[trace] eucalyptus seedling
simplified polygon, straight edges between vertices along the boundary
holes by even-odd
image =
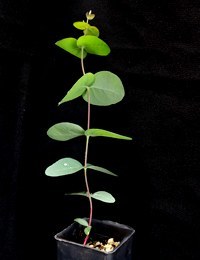
[[[47,134],[49,137],[57,141],[67,141],[77,137],[84,136],[85,138],[85,146],[83,162],[79,162],[78,160],[69,157],[60,159],[51,165],[46,169],[45,174],[52,177],[55,177],[74,174],[82,170],[85,184],[85,191],[81,192],[68,193],[68,195],[78,195],[87,197],[89,202],[89,214],[88,221],[84,218],[77,217],[73,220],[84,226],[85,238],[83,242],[84,246],[87,243],[92,226],[93,210],[93,199],[95,199],[107,203],[115,203],[115,198],[109,192],[100,190],[93,193],[90,192],[90,187],[91,185],[88,180],[88,170],[93,170],[116,177],[117,175],[111,171],[100,166],[92,165],[94,164],[88,162],[89,143],[93,137],[104,137],[116,139],[131,140],[133,138],[106,130],[97,128],[90,128],[91,116],[91,109],[92,105],[101,106],[108,106],[113,105],[119,102],[124,98],[125,92],[122,82],[118,76],[110,71],[101,71],[94,73],[85,71],[85,60],[88,55],[108,56],[111,50],[107,43],[100,38],[99,29],[95,26],[91,25],[90,22],[95,18],[95,14],[90,11],[86,13],[86,21],[78,21],[73,23],[73,26],[81,32],[81,36],[77,39],[72,37],[64,38],[55,43],[58,47],[71,54],[80,60],[80,64],[82,72],[81,76],[68,91],[58,105],[71,101],[77,98],[83,98],[83,100],[87,102],[87,129],[85,129],[79,125],[71,122],[63,122],[55,124],[48,129]]]

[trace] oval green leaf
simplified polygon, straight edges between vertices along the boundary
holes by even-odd
[[[45,172],[46,175],[52,177],[57,177],[61,176],[68,175],[75,173],[83,169],[83,165],[78,161],[72,158],[62,158],[53,164],[48,167]]]
[[[87,136],[96,137],[100,136],[104,137],[108,137],[113,138],[127,140],[132,140],[132,138],[109,131],[101,129],[89,129],[85,131],[85,133]]]
[[[67,93],[63,99],[59,102],[59,105],[65,102],[67,102],[71,100],[75,99],[82,95],[86,92],[87,87],[89,87],[94,83],[95,79],[95,75],[93,73],[89,72],[82,76],[72,87]]]
[[[86,35],[79,37],[77,41],[77,45],[80,49],[81,48],[83,47],[86,52],[91,54],[103,56],[107,56],[110,52],[110,48],[104,41],[97,37],[92,35]]]
[[[83,21],[76,21],[78,22],[74,22],[73,25],[76,28],[80,30],[83,30],[84,31],[84,35],[90,35],[97,36],[98,38],[99,34],[99,30],[96,26],[92,26],[87,23]]]
[[[89,226],[88,222],[86,220],[82,218],[76,218],[73,220],[81,225],[86,227]]]
[[[84,35],[92,35],[98,37],[99,37],[99,29],[97,27],[93,26],[90,26],[84,30]]]
[[[95,74],[95,80],[93,84],[91,85],[89,90],[90,92],[90,103],[94,105],[102,106],[106,106],[118,103],[122,100],[125,94],[125,91],[122,82],[119,77],[115,74],[109,71],[100,71]],[[83,99],[88,102],[88,97],[87,93],[83,93]]]
[[[58,123],[49,128],[47,132],[47,135],[51,138],[58,141],[66,141],[75,138],[79,136],[85,135],[85,130],[81,127],[79,125],[67,122],[60,122],[62,123]]]
[[[84,229],[84,233],[87,235],[89,235],[92,227],[90,226],[88,226]]]
[[[90,169],[101,172],[106,174],[111,175],[116,177],[117,175],[112,172],[111,171],[106,169],[102,167],[91,165],[93,164],[89,164],[88,163],[87,168]]]
[[[82,57],[82,53],[81,48],[80,49],[77,45],[77,40],[75,38],[71,38],[71,37],[69,38],[65,38],[60,40],[55,43],[55,45],[56,45],[64,50],[77,57],[80,58]],[[83,58],[85,58],[87,54],[87,53],[84,49],[83,51]]]
[[[90,25],[87,23],[83,21],[76,21],[78,22],[74,22],[73,25],[74,27],[80,30],[84,30],[88,28]]]
[[[99,191],[97,192],[96,192],[92,194],[91,195],[92,198],[98,200],[99,200],[106,203],[113,203],[115,202],[115,198],[109,193],[105,191]]]

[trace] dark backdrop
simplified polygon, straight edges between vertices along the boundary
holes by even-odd
[[[85,12],[91,10],[96,14],[95,23],[100,28],[101,36],[111,47],[111,54],[107,57],[88,57],[87,69],[95,72],[99,70],[109,70],[119,75],[125,85],[126,95],[123,102],[112,107],[93,108],[91,125],[132,136],[132,142],[97,139],[91,145],[89,156],[91,162],[101,165],[118,173],[119,179],[97,175],[94,179],[94,188],[110,190],[118,199],[115,205],[105,205],[95,202],[94,216],[98,218],[112,219],[133,226],[136,231],[135,259],[140,260],[148,259],[161,260],[200,260],[200,176],[199,172],[200,138],[199,119],[200,105],[200,9],[199,2],[194,0],[183,0],[159,1],[155,0],[127,1],[102,0],[54,1],[43,3],[29,0],[25,1],[0,0],[0,81],[1,93],[0,116],[0,238],[0,259],[5,260],[45,259],[56,260],[56,249],[53,234],[70,224],[74,216],[85,215],[89,212],[85,200],[65,197],[63,193],[76,190],[82,186],[80,176],[74,176],[52,179],[45,176],[44,172],[47,166],[61,157],[70,156],[82,159],[77,140],[62,144],[49,139],[46,134],[47,129],[53,124],[62,120],[84,123],[84,109],[78,101],[58,107],[57,104],[80,75],[78,70],[79,63],[76,59],[55,46],[56,41],[65,37],[74,36],[75,30],[72,25],[74,21],[84,19]]]

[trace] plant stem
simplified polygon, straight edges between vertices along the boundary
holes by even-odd
[[[89,199],[90,211],[88,224],[90,227],[92,223],[93,207],[92,200],[91,196],[90,191],[87,174],[87,164],[88,156],[89,140],[89,136],[86,136],[85,154],[84,163],[84,175],[86,188],[88,199]],[[87,88],[88,98],[87,123],[87,129],[90,129],[90,90],[91,89]],[[82,47],[81,54],[81,66],[83,74],[84,76],[85,72],[83,58],[83,51],[84,49]],[[89,233],[85,238],[83,244],[86,245],[89,238]]]
[[[83,74],[84,76],[85,74],[85,72],[83,58],[83,53],[84,49],[82,46],[81,51],[81,66]]]
[[[92,200],[90,192],[88,180],[87,175],[87,170],[86,166],[87,166],[88,148],[89,140],[89,136],[87,136],[86,139],[86,144],[85,155],[84,172],[85,182],[87,191],[87,195],[89,200],[90,208],[90,214],[88,223],[90,227],[92,222],[93,207]],[[86,245],[87,242],[89,237],[89,233],[88,236],[87,234],[84,240],[84,243],[82,244]]]

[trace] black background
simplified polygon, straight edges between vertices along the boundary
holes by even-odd
[[[0,259],[5,260],[45,259],[56,260],[56,247],[53,235],[71,223],[74,217],[88,215],[88,207],[86,199],[65,196],[64,192],[77,191],[83,187],[81,174],[53,179],[44,175],[45,168],[58,159],[69,156],[82,160],[83,150],[79,145],[85,144],[79,139],[63,143],[53,141],[47,137],[46,131],[52,124],[62,121],[76,122],[84,127],[86,115],[86,103],[80,99],[58,107],[57,104],[81,74],[80,61],[54,45],[56,41],[66,37],[77,37],[77,32],[71,23],[85,19],[85,12],[91,10],[97,15],[93,23],[100,29],[100,37],[107,42],[111,48],[111,53],[108,57],[89,56],[86,60],[86,70],[94,73],[100,70],[109,70],[118,75],[124,84],[126,94],[123,101],[111,107],[92,107],[92,127],[105,129],[133,137],[133,141],[110,140],[101,138],[92,140],[89,152],[90,162],[108,168],[119,175],[118,179],[98,174],[91,176],[94,189],[106,189],[116,196],[117,202],[112,205],[94,202],[94,217],[113,220],[132,226],[136,231],[135,259],[174,260],[200,260],[200,176],[199,172],[200,138],[199,118],[200,106],[200,6],[198,1],[192,0],[159,1],[155,0],[127,1],[102,0],[54,1],[44,3],[29,0],[25,1],[0,0],[0,86],[1,90],[0,117],[0,167]]]

